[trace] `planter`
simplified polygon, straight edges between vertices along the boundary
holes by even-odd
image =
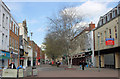
[[[17,69],[3,69],[2,76],[4,78],[8,77],[11,78],[17,78]]]
[[[38,70],[37,69],[33,69],[33,76],[37,76],[38,74]]]
[[[23,69],[19,69],[18,72],[18,77],[24,77]]]

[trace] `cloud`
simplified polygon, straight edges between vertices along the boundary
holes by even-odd
[[[99,19],[100,16],[102,16],[108,12],[111,8],[109,8],[107,7],[108,3],[99,2],[95,2],[95,0],[91,1],[84,2],[82,5],[76,7],[70,8],[67,9],[76,10],[78,16],[83,16],[84,18],[85,23],[84,21],[85,24],[87,22],[88,23],[92,22],[91,21],[97,25],[97,23]]]
[[[103,2],[118,2],[120,0],[4,0],[2,1],[9,2],[83,2],[90,1]]]

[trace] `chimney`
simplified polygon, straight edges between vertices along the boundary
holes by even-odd
[[[92,23],[92,21],[89,25],[89,27],[90,31],[94,29],[95,28],[95,24]]]

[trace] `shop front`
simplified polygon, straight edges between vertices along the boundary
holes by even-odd
[[[10,54],[9,52],[4,51],[0,51],[0,68],[7,68],[9,64]]]
[[[14,62],[16,67],[17,67],[18,63],[18,53],[14,52],[13,51],[12,58],[12,62]]]
[[[95,51],[96,63],[97,68],[99,66],[98,62],[99,64],[99,60],[101,64],[101,67],[106,68],[120,68],[120,49],[119,51],[120,47],[116,47],[114,48],[102,50],[100,50],[100,61],[98,58],[98,51]]]

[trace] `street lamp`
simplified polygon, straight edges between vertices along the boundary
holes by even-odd
[[[101,65],[100,58],[100,49],[99,51],[100,45],[99,46],[100,41],[99,43],[100,34],[98,32],[98,51],[99,63],[99,67],[98,71],[100,72],[100,63]]]

